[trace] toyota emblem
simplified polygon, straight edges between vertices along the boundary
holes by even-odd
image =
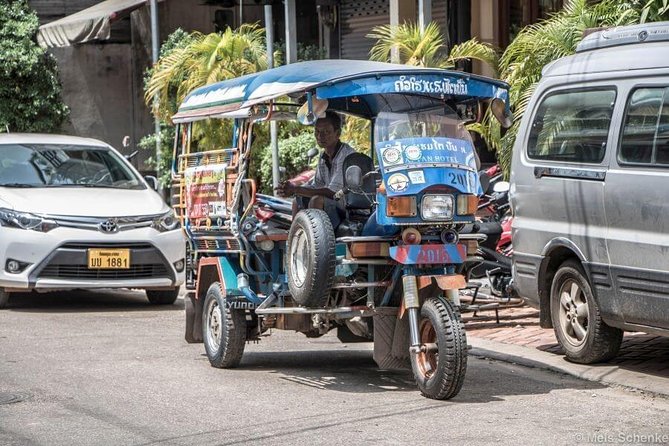
[[[117,231],[118,230],[118,226],[115,220],[109,219],[99,224],[98,226],[101,232],[109,233],[113,233]]]

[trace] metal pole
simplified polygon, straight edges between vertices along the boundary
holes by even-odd
[[[240,26],[244,23],[243,20],[243,0],[240,0],[239,7],[239,26]]]
[[[432,18],[432,0],[418,0],[418,10],[419,26],[421,31],[424,32],[427,25],[431,22]]]
[[[155,65],[159,58],[159,36],[158,21],[157,0],[150,0],[151,36],[152,34],[152,63]],[[158,117],[154,115],[154,129],[156,140],[156,173],[159,178],[160,176],[161,149],[160,126],[160,122]],[[158,106],[158,95],[156,94],[153,99],[154,111]]]
[[[285,0],[285,29],[286,51],[286,64],[296,63],[297,59],[296,18],[295,0]]]
[[[272,153],[272,179],[273,189],[279,186],[280,179],[279,159],[278,144],[278,133],[276,123],[276,121],[270,121],[270,142]],[[265,22],[268,66],[269,69],[273,68],[274,63],[273,54],[273,34],[274,36],[272,13],[272,6],[271,1],[266,0],[264,7]]]

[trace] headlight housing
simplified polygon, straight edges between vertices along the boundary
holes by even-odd
[[[0,226],[5,226],[19,229],[32,230],[40,232],[47,232],[57,227],[59,225],[54,221],[34,214],[12,210],[4,208],[0,208]]]
[[[428,194],[423,196],[421,203],[421,215],[424,220],[431,220],[435,221],[450,220],[453,218],[454,208],[454,199],[452,195],[444,194]]]
[[[180,222],[173,210],[171,210],[166,213],[154,219],[153,222],[152,227],[160,232],[165,232],[174,230],[180,228]]]

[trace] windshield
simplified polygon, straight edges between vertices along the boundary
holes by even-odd
[[[106,147],[56,144],[0,144],[0,186],[9,187],[97,187],[127,189],[145,189],[144,185],[138,177],[122,160],[115,152]]]
[[[441,109],[427,112],[413,113],[380,113],[375,122],[375,131],[374,140],[381,164],[386,171],[396,165],[419,164],[429,164],[434,167],[438,165],[449,166],[455,165],[476,170],[476,160],[472,139],[463,121],[459,119],[455,112],[449,109]]]

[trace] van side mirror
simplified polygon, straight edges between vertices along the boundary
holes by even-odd
[[[352,165],[347,168],[345,175],[345,183],[347,187],[356,189],[360,189],[362,186],[362,171],[360,167],[356,165]]]
[[[148,175],[143,177],[145,180],[153,190],[158,191],[159,189],[159,184],[158,179],[154,176]]]

